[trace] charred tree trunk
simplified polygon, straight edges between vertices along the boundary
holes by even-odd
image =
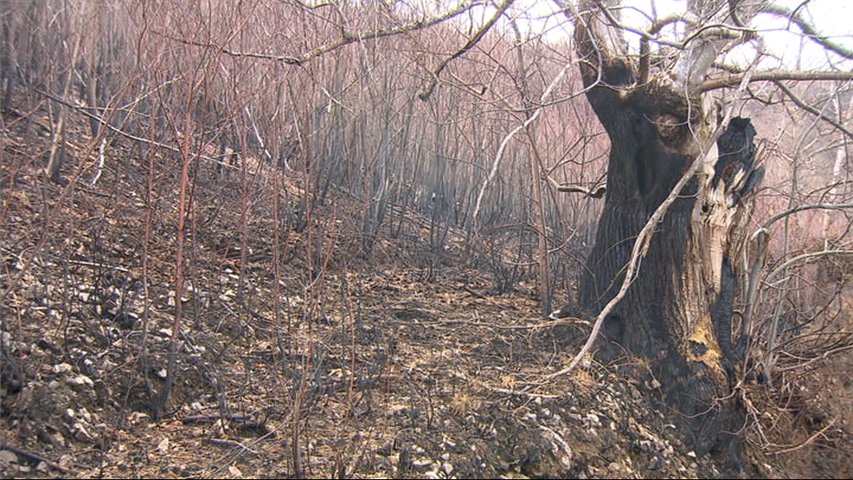
[[[638,277],[605,323],[606,336],[649,360],[654,374],[661,383],[665,403],[676,412],[674,422],[699,453],[734,448],[739,452],[739,443],[730,433],[740,431],[743,419],[742,409],[725,399],[729,394],[739,356],[731,342],[731,320],[736,279],[732,261],[741,242],[741,230],[749,209],[744,199],[760,181],[764,170],[753,168],[755,131],[748,119],[734,118],[717,142],[717,154],[706,156],[703,165],[672,204],[658,226],[642,261]],[[588,259],[588,274],[580,281],[579,306],[586,314],[596,315],[620,288],[633,245],[641,229],[712,139],[717,120],[706,113],[698,96],[685,95],[665,74],[640,83],[635,66],[617,57],[601,55],[601,45],[591,40],[590,30],[595,28],[594,19],[588,19],[576,29],[577,50],[590,60],[580,62],[587,97],[611,140],[605,205],[598,226],[595,245]]]

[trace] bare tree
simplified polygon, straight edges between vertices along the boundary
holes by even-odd
[[[558,0],[559,7],[573,20],[581,74],[588,89],[587,97],[610,139],[606,201],[597,229],[596,243],[588,259],[588,274],[581,281],[578,305],[566,307],[560,313],[597,316],[596,331],[602,324],[609,338],[650,359],[653,373],[662,381],[667,403],[681,413],[677,417],[699,451],[722,450],[737,444],[726,432],[736,432],[742,427],[743,413],[728,397],[743,353],[733,346],[731,328],[739,255],[744,239],[744,227],[750,211],[749,198],[763,178],[763,168],[755,165],[755,130],[748,118],[732,118],[734,96],[720,112],[712,108],[708,91],[737,85],[742,93],[751,80],[851,79],[850,72],[807,73],[748,69],[714,78],[712,66],[734,47],[757,39],[755,31],[745,27],[759,9],[744,2],[688,2],[688,14],[655,20],[648,31],[630,30],[642,36],[639,58],[627,49],[617,2],[579,1],[575,7]],[[664,45],[670,57],[656,58],[649,51],[649,40],[663,43],[657,34],[669,23],[683,23],[682,35]],[[811,35],[829,50],[822,37]]]

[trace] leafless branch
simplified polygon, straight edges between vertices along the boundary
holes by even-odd
[[[790,447],[784,448],[772,453],[776,454],[780,454],[789,453],[799,449],[809,444],[819,437],[824,435],[826,431],[830,429],[835,423],[835,419],[833,419],[823,428],[809,437],[809,438],[802,442],[796,445]]]
[[[853,140],[853,133],[846,127],[837,121],[804,102],[801,98],[788,88],[780,81],[776,81],[775,84],[800,108],[828,123],[840,131],[849,138]]]
[[[581,193],[589,197],[597,199],[603,197],[606,192],[606,185],[599,185],[593,188],[587,188],[579,185],[567,184],[560,184],[548,176],[549,182],[555,187],[557,191],[568,193]]]
[[[507,134],[502,141],[497,152],[490,172],[480,189],[472,216],[475,222],[480,212],[483,197],[488,186],[496,175],[502,157],[506,147],[513,136],[536,120],[542,111],[544,107],[541,106],[520,125],[519,125]],[[547,87],[541,96],[540,104],[544,103],[550,95],[553,90],[563,77],[572,64],[570,63],[565,65]]]
[[[174,41],[193,46],[212,49],[223,54],[239,58],[250,58],[273,61],[293,65],[300,65],[312,59],[350,44],[396,35],[423,29],[436,25],[468,11],[475,6],[482,5],[482,1],[477,0],[470,3],[463,3],[448,11],[435,16],[421,19],[393,27],[383,28],[368,32],[351,33],[344,30],[341,33],[341,38],[333,42],[320,46],[298,55],[277,55],[258,52],[248,52],[232,50],[223,45],[218,45],[213,42],[202,42],[194,40],[179,38],[160,32],[159,34]]]
[[[36,92],[50,99],[67,106],[73,110],[87,117],[98,121],[109,130],[124,137],[134,141],[155,146],[176,153],[180,153],[179,148],[163,143],[154,141],[125,131],[113,125],[102,118],[89,112],[88,108],[79,106],[60,97],[36,88]],[[221,165],[225,168],[237,168],[227,163],[207,155],[199,154],[198,157],[205,160],[213,161]]]
[[[816,209],[827,210],[841,210],[853,208],[853,203],[845,203],[841,204],[818,204],[802,205],[788,209],[773,216],[762,225],[762,229],[768,229],[776,222],[787,216],[803,211]]]
[[[668,25],[678,22],[689,22],[683,15],[672,15],[654,21],[648,31],[640,33],[640,60],[638,76],[638,82],[641,84],[648,82],[650,67],[650,48],[649,41],[652,40],[656,42],[661,43],[655,36],[664,28]]]
[[[438,78],[441,73],[447,66],[450,62],[459,57],[469,50],[480,41],[485,34],[492,28],[497,21],[506,11],[512,4],[515,0],[506,0],[498,9],[492,18],[483,25],[462,47],[449,57],[444,60],[440,64],[432,74],[431,80],[422,92],[417,96],[423,101],[428,100],[438,82]]]
[[[787,354],[787,356],[793,356],[802,363],[796,363],[796,364],[783,367],[777,367],[776,371],[781,372],[790,371],[798,369],[802,369],[822,360],[826,360],[833,355],[838,354],[853,349],[853,345],[845,345],[839,347],[833,348],[825,351],[811,358],[802,358]]]
[[[800,81],[823,80],[835,80],[848,81],[853,80],[853,72],[845,72],[841,71],[835,72],[824,71],[812,72],[786,71],[761,71],[753,73],[750,81],[778,81],[787,80]],[[701,83],[699,88],[700,92],[706,92],[717,89],[739,85],[744,77],[744,73],[740,73],[707,80]]]
[[[803,262],[817,257],[838,255],[845,256],[853,256],[853,250],[821,250],[821,251],[805,253],[792,258],[785,262],[766,276],[765,283],[769,283],[776,276],[787,268],[795,264]]]

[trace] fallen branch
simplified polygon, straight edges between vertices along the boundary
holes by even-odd
[[[464,288],[465,291],[478,298],[483,299],[487,298],[487,294],[475,290],[466,284],[463,288]]]
[[[252,420],[255,418],[251,415],[239,414],[228,414],[224,415],[215,414],[211,415],[196,415],[188,416],[182,419],[182,423],[186,424],[207,423],[212,423],[220,420],[243,421]]]
[[[0,444],[0,450],[7,450],[24,457],[37,462],[44,462],[48,466],[64,473],[69,473],[69,469],[62,466],[57,463],[47,459],[40,455],[30,451],[4,444]]]
[[[83,266],[98,268],[105,268],[126,273],[130,273],[130,270],[123,267],[103,263],[95,262],[80,260],[75,260],[71,259],[66,261],[69,262],[67,263]]]

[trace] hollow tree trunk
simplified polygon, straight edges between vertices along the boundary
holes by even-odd
[[[742,228],[749,209],[743,200],[761,180],[763,169],[753,170],[755,130],[747,119],[735,118],[717,142],[718,154],[706,157],[705,163],[675,201],[657,227],[635,282],[604,325],[608,336],[631,351],[649,359],[653,373],[661,383],[665,403],[681,414],[672,419],[698,453],[735,447],[739,453],[738,441],[724,432],[737,432],[743,424],[742,409],[730,402],[718,401],[728,395],[739,356],[731,343],[731,319],[737,278],[732,267],[742,236]],[[617,59],[605,59],[597,70],[580,64],[588,99],[611,140],[605,205],[599,222],[595,245],[588,259],[588,274],[580,281],[579,306],[588,314],[596,314],[619,290],[634,241],[643,226],[701,152],[702,146],[711,140],[716,121],[706,114],[699,98],[685,98],[663,75],[637,86],[632,66]]]

